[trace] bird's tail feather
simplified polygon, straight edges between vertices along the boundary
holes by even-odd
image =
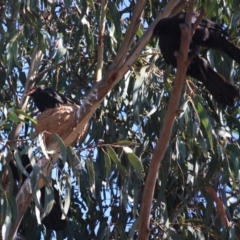
[[[196,56],[193,61],[194,62],[190,65],[188,69],[187,74],[202,82],[207,89],[213,96],[216,101],[220,104],[224,106],[228,105],[229,106],[233,106],[236,100],[238,99],[239,95],[239,91],[230,83],[223,77],[213,70],[203,59],[198,56]]]
[[[224,38],[221,45],[222,49],[222,51],[235,61],[239,64],[240,64],[240,49],[234,45],[226,39]]]

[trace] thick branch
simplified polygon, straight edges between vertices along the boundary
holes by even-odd
[[[37,73],[42,60],[42,55],[43,57],[42,51],[35,49],[32,54],[31,57],[31,65],[28,74],[22,99],[21,100],[19,107],[21,110],[25,112],[26,110],[29,98],[25,96],[26,92],[31,85],[33,84],[33,80],[35,77]],[[16,234],[17,229],[24,214],[27,208],[31,201],[31,191],[29,187],[30,183],[30,181],[28,185],[28,183],[24,184],[19,191],[18,194],[22,194],[23,199],[19,202],[18,198],[16,198],[19,214],[18,213],[18,218],[15,223],[11,227],[9,233],[8,239],[13,239],[14,234]],[[9,142],[10,148],[13,144],[12,143],[13,141],[15,145],[15,140],[17,140],[19,135],[22,128],[22,123],[19,123],[14,125],[12,130],[9,136]],[[8,172],[5,172],[3,178],[8,179]],[[7,161],[9,162],[11,157],[12,157],[10,153],[9,153],[7,157]],[[24,116],[20,115],[17,117],[24,119]],[[6,227],[9,228],[9,226]]]
[[[221,222],[223,227],[225,228],[230,226],[230,224],[228,220],[227,215],[225,210],[224,205],[221,199],[217,197],[216,191],[210,186],[208,186],[207,185],[206,190],[212,198],[216,203],[217,204],[217,208],[220,218]]]
[[[169,105],[164,122],[157,145],[153,154],[152,161],[150,165],[146,182],[143,195],[141,210],[140,214],[139,229],[139,233],[138,240],[144,240],[149,238],[149,233],[150,215],[155,184],[160,165],[165,153],[168,146],[171,135],[174,122],[178,112],[178,108],[182,89],[185,76],[190,60],[188,57],[188,52],[189,46],[194,29],[192,29],[191,20],[192,15],[193,11],[194,2],[195,1],[191,0],[189,6],[185,21],[185,24],[181,26],[182,38],[181,44],[180,48],[179,53],[176,53],[177,63],[177,71]]]
[[[30,179],[26,179],[18,193],[16,199],[18,211],[18,215],[16,221],[12,225],[7,240],[11,240],[16,238],[13,238],[17,236],[17,231],[23,217],[28,207],[32,200],[32,190],[31,181]],[[42,173],[46,176],[48,176],[52,166],[49,160],[49,159],[44,158],[37,162],[38,167],[42,169]],[[38,184],[38,188],[40,189],[45,186],[45,182],[40,178]],[[53,158],[54,158],[53,161],[57,161],[59,157],[56,153]],[[30,178],[34,177],[32,173]]]
[[[179,0],[181,1],[174,7],[173,11],[172,11],[170,16],[173,16],[177,14],[182,11],[184,5],[186,5],[187,1],[183,0]]]

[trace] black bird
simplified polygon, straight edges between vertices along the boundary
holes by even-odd
[[[65,104],[72,104],[76,105],[72,100],[59,93],[51,88],[45,88],[38,86],[39,87],[34,87],[29,90],[26,95],[32,97],[35,104],[39,110],[41,112],[42,112],[50,108],[54,108]]]
[[[196,57],[193,58],[188,68],[187,73],[190,76],[202,82],[218,103],[224,106],[228,105],[232,107],[239,96],[239,91],[221,75],[214,71],[206,61],[198,55],[200,46],[210,48],[221,51],[240,64],[240,49],[235,46],[226,39],[226,33],[220,26],[208,19],[203,18],[196,30],[191,40],[189,53],[193,52],[197,53]],[[174,55],[174,52],[179,51],[181,39],[181,35],[180,24],[185,23],[185,13],[182,12],[172,17],[160,20],[152,33],[159,38],[159,45],[163,56],[166,62],[176,68],[177,66],[177,61]],[[192,22],[194,24],[199,14],[194,12],[192,16]]]
[[[67,219],[61,219],[62,213],[59,200],[59,193],[53,186],[54,192],[54,200],[55,202],[51,210],[48,215],[43,218],[42,223],[46,228],[46,229],[58,231],[67,229],[68,223]],[[9,164],[12,172],[13,178],[15,180],[19,182],[20,180],[19,172],[17,166],[17,165],[14,159],[12,159]],[[30,160],[27,154],[22,154],[21,157],[22,164],[23,166],[29,174],[32,172],[32,167],[30,163]],[[41,191],[41,196],[40,200],[42,205],[44,205],[45,199],[45,187],[39,190]],[[22,185],[27,178],[23,173],[22,176]],[[19,151],[21,151],[21,148],[19,148]],[[70,213],[71,212],[67,213],[70,214]]]

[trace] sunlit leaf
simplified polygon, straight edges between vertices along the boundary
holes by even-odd
[[[58,144],[60,148],[62,157],[62,161],[65,163],[67,159],[67,151],[63,141],[62,140],[57,134],[52,134],[52,138],[56,141],[57,141]]]
[[[123,166],[118,158],[117,154],[116,153],[112,147],[108,146],[106,148],[107,152],[109,155],[112,161],[116,164],[118,169],[124,174],[127,174],[127,172],[125,168]]]
[[[133,152],[129,147],[123,147],[123,149],[127,156],[130,162],[137,174],[140,179],[142,179],[144,176],[143,172],[143,168],[142,164],[140,160]]]

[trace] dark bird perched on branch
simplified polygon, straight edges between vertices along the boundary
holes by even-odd
[[[62,213],[61,207],[60,206],[59,195],[59,191],[54,188],[56,187],[53,187],[54,193],[54,199],[55,203],[54,203],[52,208],[48,215],[43,218],[42,223],[46,228],[46,229],[58,231],[66,229],[68,225],[68,221],[65,219],[61,219]],[[16,163],[14,159],[12,159],[9,164],[12,172],[13,179],[19,182],[21,178],[22,180],[22,185],[24,182],[27,178],[23,173],[21,177],[20,177],[18,168]],[[23,166],[29,174],[32,172],[32,167],[30,163],[30,160],[27,154],[22,154],[21,157],[22,164]],[[39,190],[41,191],[41,196],[40,200],[42,205],[44,205],[45,201],[45,187]],[[21,150],[21,148],[18,149]]]
[[[218,103],[224,106],[228,105],[232,107],[239,96],[239,91],[221,75],[214,71],[206,61],[197,54],[192,60],[186,74],[202,82]],[[220,26],[210,20],[203,18],[196,30],[192,38],[189,53],[198,53],[201,46],[221,51],[240,64],[240,50],[226,39],[226,34]],[[174,53],[180,49],[181,35],[180,24],[184,23],[186,14],[182,12],[173,17],[160,20],[156,26],[153,32],[154,35],[159,37],[159,45],[163,56],[166,62],[176,68],[177,66],[177,62]],[[192,18],[192,23],[194,23],[199,15],[197,13],[193,13]]]
[[[54,108],[64,104],[72,104],[76,105],[72,100],[57,92],[51,88],[45,88],[38,86],[40,87],[34,87],[30,89],[27,93],[28,96],[32,97],[35,104],[39,110],[40,111],[42,112],[50,108]]]

